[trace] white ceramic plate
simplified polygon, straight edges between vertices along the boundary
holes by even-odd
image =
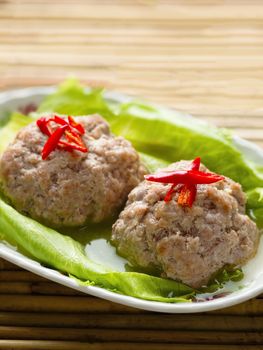
[[[232,293],[220,298],[202,302],[184,303],[170,304],[143,300],[123,295],[108,291],[102,288],[91,286],[81,286],[74,280],[61,274],[60,272],[44,267],[37,262],[23,255],[4,242],[0,242],[0,257],[5,259],[27,270],[53,281],[88,294],[125,305],[142,309],[160,312],[173,313],[189,313],[209,311],[227,307],[240,303],[256,296],[263,292],[263,238],[261,241],[258,252],[255,258],[250,261],[243,269],[245,276],[243,280],[234,286],[241,288]],[[38,104],[44,96],[54,92],[55,87],[39,87],[37,88],[32,88],[8,91],[0,93],[0,117],[7,111],[15,111],[18,107],[32,102]],[[236,137],[235,138],[236,146],[248,157],[259,164],[263,164],[263,150],[251,143]],[[132,98],[114,93],[107,93],[106,96],[110,100],[123,102],[128,101]],[[232,287],[228,285],[226,289]]]

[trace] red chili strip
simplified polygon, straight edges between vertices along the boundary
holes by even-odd
[[[172,195],[176,192],[182,191],[182,187],[184,186],[179,187],[175,188],[176,186],[176,184],[172,184],[164,199],[165,202],[169,202],[172,198]],[[191,165],[190,168],[192,170],[199,170],[200,165],[201,161],[201,159],[202,158],[198,157],[197,158],[193,160]],[[194,198],[195,200],[196,190],[195,192]],[[194,200],[192,201],[190,201],[190,203],[192,202],[192,204]],[[181,200],[180,201],[181,203]]]
[[[167,172],[166,174],[166,172],[155,174],[146,175],[145,178],[146,180],[154,182],[167,183],[183,183],[179,181],[184,181],[186,176],[187,176],[187,171],[185,170],[177,170],[179,171]]]
[[[184,185],[180,191],[179,194],[178,200],[177,200],[179,205],[184,206],[192,207],[192,205],[195,200],[197,192],[197,186],[195,185]]]
[[[79,133],[83,135],[85,133],[85,129],[84,128],[81,124],[76,122],[73,118],[72,116],[68,116],[68,120],[70,125],[74,128],[79,131]]]
[[[44,117],[42,117],[37,120],[37,124],[42,133],[43,133],[48,136],[52,135],[51,134],[47,126],[47,119]]]
[[[67,133],[68,135],[71,134],[72,136],[71,140],[72,139],[73,141],[73,136],[75,136],[76,137],[74,142],[76,142],[82,145],[83,145],[80,135],[83,135],[85,132],[85,130],[83,126],[75,121],[72,116],[68,116],[68,122],[56,115],[52,118],[48,121],[50,121],[54,120],[57,123],[61,125],[68,125],[68,129]]]
[[[191,170],[199,170],[201,162],[201,158],[199,157],[198,157],[194,159],[191,164],[190,169]]]
[[[42,158],[46,159],[51,152],[57,148],[66,151],[71,152],[75,150],[85,153],[89,151],[80,136],[85,133],[85,129],[81,124],[76,122],[72,116],[69,116],[67,121],[60,117],[56,115],[53,117],[48,119],[45,117],[40,118],[37,120],[37,124],[42,133],[50,137],[44,146],[42,153]],[[52,122],[60,126],[54,129],[54,124],[50,125]]]
[[[68,141],[71,142],[76,143],[77,145],[85,147],[85,146],[79,134],[76,133],[71,131],[66,130],[65,133],[65,135]]]
[[[176,184],[172,184],[169,190],[166,194],[164,200],[165,202],[169,202],[172,198],[172,195],[176,192],[175,187],[177,186]]]
[[[189,170],[178,170],[166,172],[163,172],[156,174],[145,175],[145,179],[149,181],[167,184],[171,184],[170,188],[166,194],[164,199],[165,203],[170,201],[174,193],[179,193],[178,200],[177,200],[179,205],[191,207],[196,198],[197,190],[197,185],[202,184],[209,184],[217,182],[222,180],[225,178],[222,176],[214,173],[204,172],[199,170],[201,162],[200,156],[192,161],[191,165]]]
[[[64,132],[67,127],[67,125],[63,125],[55,130],[54,132],[49,138],[45,144],[43,149],[42,152],[42,159],[44,160],[48,157],[51,152],[55,150],[58,145],[59,142],[64,133]]]
[[[215,174],[202,172],[198,170],[180,170],[169,173],[161,173],[154,175],[146,175],[145,178],[146,180],[154,182],[168,183],[187,184],[208,184],[222,180],[223,178],[222,176]]]
[[[68,122],[63,119],[60,117],[56,115],[55,114],[54,118],[50,118],[49,121],[53,121],[57,123],[57,124],[64,125],[68,125]]]
[[[188,171],[188,175],[189,183],[200,184],[209,184],[217,182],[223,180],[224,178],[223,176],[212,173],[205,172],[193,170]]]
[[[59,147],[60,147],[65,150],[72,152],[74,150],[75,150],[79,151],[83,153],[87,153],[88,151],[87,147],[85,146],[80,146],[76,144],[68,142],[60,141],[59,143]]]

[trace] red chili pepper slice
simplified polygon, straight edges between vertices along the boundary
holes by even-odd
[[[61,150],[67,151],[71,153],[73,152],[73,148],[72,147],[68,145],[69,144],[60,140],[57,148]]]
[[[186,179],[188,176],[188,171],[186,170],[177,170],[179,171],[175,171],[167,173],[162,173],[147,175],[145,177],[146,180],[154,182],[169,183],[185,183]]]
[[[48,157],[51,152],[55,150],[58,145],[59,142],[64,133],[64,132],[67,127],[67,125],[63,125],[55,130],[54,132],[49,138],[45,144],[43,149],[42,152],[42,159],[44,160]]]
[[[37,124],[39,128],[42,132],[43,133],[48,136],[52,135],[51,134],[51,133],[48,128],[47,125],[47,119],[44,117],[42,117],[37,120]]]
[[[75,150],[86,153],[88,150],[81,137],[85,132],[85,130],[81,124],[76,122],[73,117],[69,116],[67,121],[57,115],[53,115],[55,116],[48,119],[45,117],[40,118],[36,121],[39,128],[45,135],[50,136],[44,147],[42,151],[42,158],[46,159],[51,152],[57,148],[65,151],[72,152]],[[60,126],[54,129],[54,124],[51,125],[52,122]],[[61,138],[65,135],[64,139]]]
[[[79,134],[75,133],[71,131],[66,130],[65,133],[67,140],[70,142],[76,143],[76,144],[84,147],[85,146]]]
[[[169,202],[175,192],[179,192],[178,203],[179,205],[191,207],[196,198],[197,190],[197,185],[202,184],[209,184],[217,182],[223,180],[224,178],[223,176],[212,173],[199,171],[199,169],[201,162],[200,156],[192,161],[191,165],[189,170],[178,170],[167,172],[163,172],[156,174],[152,174],[144,176],[146,180],[156,182],[167,184],[169,183],[172,184],[165,196],[164,201]],[[177,186],[180,184],[182,186]]]
[[[60,117],[56,115],[51,119],[49,120],[53,120],[57,123],[61,125],[66,125],[67,123],[69,131],[66,132],[68,136],[72,139],[71,140],[80,144],[83,145],[83,143],[81,139],[79,134],[83,135],[85,132],[85,130],[81,124],[76,122],[73,118],[72,116],[68,116],[69,123]],[[73,135],[75,136],[75,140],[73,140]],[[70,133],[72,136],[72,137],[69,135]]]
[[[169,202],[171,200],[172,196],[173,192],[174,194],[174,189],[176,185],[177,184],[172,184],[169,190],[166,194],[164,200],[165,202]]]
[[[76,122],[73,118],[72,116],[68,116],[68,120],[70,125],[74,128],[79,131],[79,133],[83,135],[85,133],[85,129],[84,128],[81,124]]]
[[[184,206],[192,207],[192,205],[195,200],[197,192],[197,188],[196,185],[184,185],[180,191],[179,194],[178,200],[177,200],[179,205]]]
[[[223,177],[219,175],[211,173],[207,173],[196,170],[179,170],[166,174],[168,173],[161,173],[154,175],[146,175],[145,178],[146,180],[154,182],[169,183],[173,183],[190,184],[194,183],[195,184],[208,184],[219,181],[223,179]]]
[[[71,151],[75,150],[79,151],[83,153],[87,153],[88,152],[88,148],[85,146],[80,146],[76,144],[68,142],[60,141],[59,143],[59,147],[60,147],[65,150],[73,152]]]
[[[68,125],[67,121],[66,121],[60,117],[56,115],[55,114],[54,118],[50,118],[49,121],[53,121],[61,125]]]
[[[188,173],[188,179],[189,183],[202,184],[209,184],[223,180],[224,178],[223,176],[212,173],[205,172],[193,170],[190,170]]]
[[[199,157],[195,158],[192,162],[192,163],[190,167],[191,170],[199,170],[201,162],[201,158]]]

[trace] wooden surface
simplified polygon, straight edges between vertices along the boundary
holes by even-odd
[[[232,128],[238,134],[263,146],[263,1],[250,0],[184,0],[117,0],[113,1],[101,0],[27,0],[0,0],[0,89],[57,83],[69,75],[75,75],[94,86],[103,85],[111,89],[140,96],[186,111],[220,126]],[[28,273],[0,259],[0,349],[31,349],[152,350],[180,349],[185,350],[214,350],[223,349],[250,350],[263,349],[263,298],[259,297],[241,305],[211,313],[191,315],[163,315],[140,311],[83,295]]]

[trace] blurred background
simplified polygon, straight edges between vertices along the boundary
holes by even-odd
[[[108,89],[141,96],[152,101],[165,104],[191,113],[218,125],[233,128],[238,134],[262,145],[263,113],[262,103],[263,91],[263,1],[257,0],[88,0],[0,0],[0,89],[38,85],[56,84],[72,74],[92,86],[104,86]]]

